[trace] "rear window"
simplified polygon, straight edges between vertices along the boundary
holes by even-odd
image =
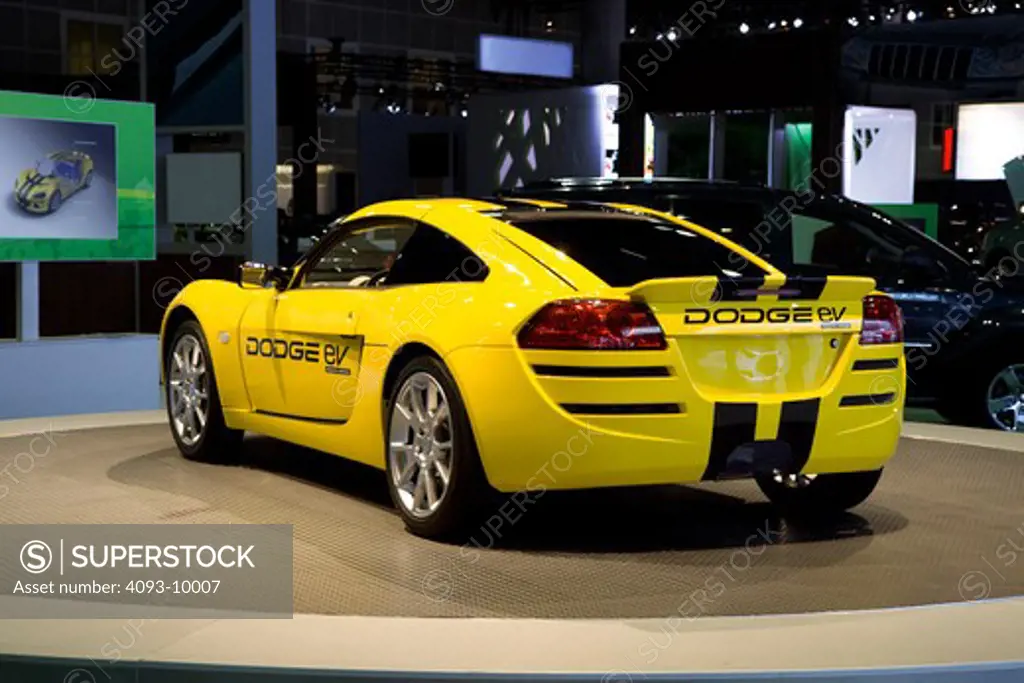
[[[552,214],[543,214],[535,218],[511,221],[515,226],[561,251],[588,269],[612,287],[629,287],[650,279],[713,276],[732,278],[765,274],[764,270],[756,266],[731,249],[680,225],[654,220],[602,215],[584,218],[560,218]]]

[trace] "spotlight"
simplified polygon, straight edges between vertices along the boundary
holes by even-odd
[[[674,28],[669,30],[667,36],[670,41],[674,42],[678,39],[679,35],[677,31]]]
[[[741,34],[745,34],[749,33],[750,29],[749,25],[745,22],[739,26],[739,30]]]
[[[636,26],[632,26],[629,30],[629,35],[635,35],[637,31],[637,27]]]
[[[856,17],[849,17],[847,21],[848,24],[853,27],[857,27],[859,23]]]
[[[775,29],[777,25],[776,22],[773,21],[768,24],[768,30],[773,30]]]
[[[659,32],[656,36],[656,40],[658,41],[662,41],[664,38],[665,37],[664,34]]]
[[[800,18],[796,18],[793,22],[793,26],[794,28],[798,28],[802,27],[803,23],[802,19]]]
[[[912,23],[916,21],[918,17],[918,13],[913,10],[909,10],[906,15],[907,20]]]
[[[788,26],[788,22],[786,20],[782,20],[779,25],[783,28],[787,27]]]

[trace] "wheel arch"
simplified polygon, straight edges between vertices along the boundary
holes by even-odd
[[[431,356],[446,366],[442,356],[430,346],[422,342],[414,341],[405,344],[395,351],[389,363],[384,378],[381,391],[382,401],[382,410],[386,410],[395,384],[403,368],[414,358],[422,356]]]
[[[163,326],[160,341],[160,375],[162,385],[166,380],[166,361],[175,332],[184,323],[190,321],[200,322],[194,311],[185,304],[179,304],[167,313]]]

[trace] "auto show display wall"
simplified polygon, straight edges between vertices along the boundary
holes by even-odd
[[[605,98],[608,87],[591,86],[551,90],[475,96],[469,101],[468,166],[468,191],[471,196],[487,196],[500,188],[509,189],[533,180],[570,176],[598,177],[603,175]]]
[[[18,285],[18,341],[0,343],[0,373],[6,390],[0,392],[0,419],[160,409],[161,403],[158,338],[154,335],[131,335],[40,339],[40,309],[39,260],[72,260],[149,259],[155,256],[155,137],[153,105],[88,99],[83,82],[77,81],[64,90],[65,98],[18,93],[0,93],[0,115],[114,124],[117,130],[118,240],[108,240],[101,249],[97,240],[61,240],[33,253],[6,249],[0,239],[0,254],[19,260]],[[276,90],[276,4],[268,2],[244,0],[244,106],[246,135],[245,196],[252,197],[267,178],[276,178],[277,145]],[[250,222],[250,257],[271,263],[276,259],[276,200]],[[132,239],[133,246],[145,245],[130,255],[117,246],[126,225],[142,225]],[[185,273],[179,278],[185,282],[198,275]]]
[[[0,395],[0,419],[7,419],[157,409],[161,404],[157,337],[149,335],[128,335],[120,337],[50,339],[0,345],[0,374],[6,388]]]

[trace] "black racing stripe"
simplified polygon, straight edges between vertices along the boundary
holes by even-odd
[[[821,297],[828,280],[828,277],[793,277],[787,279],[785,283],[782,287],[779,296],[779,300],[819,300]]]
[[[715,403],[709,460],[703,478],[705,480],[714,480],[725,470],[728,458],[740,446],[754,442],[757,416],[757,403]]]
[[[741,278],[733,278],[719,277],[718,285],[716,289],[714,301],[726,301],[730,302],[741,301],[756,301],[765,282],[765,276],[745,276]]]
[[[556,270],[546,264],[540,259],[527,250],[516,243],[504,235],[498,235],[512,246],[534,261],[569,287],[574,291],[579,291],[573,284]]]
[[[892,359],[872,359],[858,360],[853,363],[853,371],[869,371],[895,369],[899,368],[899,360],[894,358]]]
[[[792,451],[793,461],[793,473],[798,473],[802,471],[810,456],[814,441],[820,406],[820,399],[815,398],[801,401],[784,402],[782,406],[780,422],[777,440],[787,443]]]
[[[896,395],[893,391],[889,393],[885,393],[865,395],[854,395],[843,397],[840,402],[840,407],[882,406],[891,404],[896,400]]]
[[[44,176],[36,172],[34,175],[26,179],[25,183],[21,189],[19,195],[23,200],[27,201],[29,200],[29,196],[33,190],[45,180]]]
[[[664,367],[614,367],[534,365],[532,370],[540,376],[559,377],[602,378],[636,378],[667,377],[671,376],[670,368]]]
[[[571,414],[596,415],[650,415],[679,414],[683,412],[680,404],[665,403],[667,404],[561,404],[562,408]]]

